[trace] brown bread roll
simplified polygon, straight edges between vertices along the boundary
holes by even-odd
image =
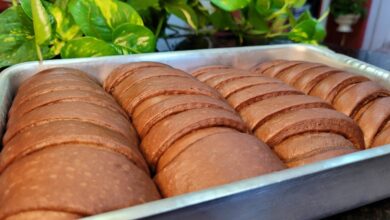
[[[390,143],[390,126],[385,126],[385,128],[379,133],[378,133],[374,139],[373,143],[372,143],[371,147],[376,147],[385,145]]]
[[[47,148],[54,147],[61,144],[72,143],[78,143],[89,144],[98,148],[103,148],[120,153],[126,156],[138,166],[148,172],[147,166],[140,153],[136,144],[128,140],[118,133],[107,128],[90,123],[73,120],[66,120],[62,121],[55,121],[37,126],[28,128],[11,139],[3,148],[2,154],[0,156],[0,170],[2,170],[14,161],[34,152]]]
[[[301,91],[302,91],[306,94],[309,94],[313,88],[315,86],[322,80],[329,76],[338,72],[338,70],[325,66],[321,66],[323,67],[319,67],[303,71],[302,76],[297,79],[294,84],[294,87]]]
[[[301,61],[287,61],[286,59],[286,61],[277,65],[275,65],[262,72],[262,74],[271,77],[275,77],[281,72],[285,70],[293,67],[301,63]]]
[[[211,128],[207,128],[196,130],[184,136],[176,141],[171,147],[167,149],[158,161],[157,166],[157,172],[159,172],[178,156],[181,153],[186,150],[186,148],[191,146],[194,143],[200,140],[205,137],[219,133],[236,133],[237,131],[231,128],[225,127],[209,127]]]
[[[192,76],[197,77],[203,74],[205,74],[211,70],[220,69],[227,69],[231,68],[230,66],[222,65],[213,65],[211,66],[201,67],[196,69],[193,71],[191,73]]]
[[[133,119],[139,117],[139,116],[142,112],[146,110],[152,106],[158,103],[171,98],[173,96],[175,96],[175,94],[171,95],[161,95],[153,97],[150,98],[140,103],[134,110],[132,115],[131,115]]]
[[[46,211],[63,212],[71,214],[65,217],[92,215],[155,200],[160,198],[158,192],[150,178],[142,171],[122,155],[92,146],[85,146],[81,144],[69,144],[51,148],[47,148],[26,156],[9,166],[0,177],[0,191],[5,193],[0,194],[0,218],[3,219],[9,216],[21,214],[31,211],[40,211],[45,212],[42,217],[54,217],[59,213],[46,213]]]
[[[288,69],[282,71],[277,75],[275,77],[281,80],[290,85],[294,85],[295,82],[305,71],[314,69],[323,65],[316,63],[309,63],[303,62],[299,64]]]
[[[266,84],[273,84],[282,83],[281,81],[268,77],[264,77],[261,76],[257,77],[245,77],[232,81],[227,82],[220,86],[219,86],[218,90],[220,93],[225,99],[229,97],[233,94],[237,92],[250,87],[255,86]]]
[[[128,120],[121,115],[108,109],[96,105],[83,102],[66,102],[62,103],[60,102],[38,108],[26,114],[18,120],[14,120],[12,116],[8,122],[8,128],[3,138],[3,142],[6,144],[9,140],[17,134],[22,132],[26,129],[35,126],[59,120],[74,120],[83,121],[108,128],[119,133],[134,144],[138,144],[138,139],[136,134]]]
[[[338,72],[336,73],[331,75],[327,77],[320,82],[311,90],[309,94],[315,96],[317,96],[325,100],[330,103],[333,103],[333,101],[336,96],[341,90],[350,85],[369,80],[366,77],[360,76],[345,72]]]
[[[193,131],[204,128],[219,126],[231,127],[239,131],[247,131],[247,128],[239,116],[234,113],[223,109],[207,108],[199,109],[188,110],[168,117],[156,124],[142,140],[141,147],[147,160],[152,167],[156,166],[159,159],[164,152],[177,140],[187,134]]]
[[[285,62],[285,60],[272,60],[270,61],[262,62],[255,66],[251,68],[251,71],[256,73],[259,74],[263,74],[264,71],[272,67]]]
[[[40,211],[25,211],[14,214],[5,218],[5,220],[35,220],[50,219],[61,220],[78,219],[83,217],[83,216],[76,214],[66,212],[54,211],[48,211],[42,210]]]
[[[90,78],[87,74],[79,70],[70,68],[52,68],[45,70],[41,71],[33,76],[29,78],[20,84],[18,90],[22,91],[28,88],[32,88],[41,86],[45,84],[49,84],[55,82],[64,81],[68,81],[81,80],[91,82],[96,84],[97,83],[94,79]]]
[[[269,120],[273,119],[272,118],[284,113],[301,109],[312,108],[327,108],[331,109],[332,107],[328,104],[319,98],[303,95],[286,95],[282,96],[272,97],[271,98],[256,102],[241,110],[240,114],[243,119],[248,125],[252,131],[261,126]]]
[[[320,133],[307,133],[295,135],[288,138],[277,145],[273,149],[282,160],[289,167],[299,166],[334,157],[345,154],[350,153],[357,151],[353,144],[342,136],[337,134],[326,132]]]
[[[142,112],[138,117],[134,117],[133,122],[139,133],[141,137],[145,137],[151,128],[160,121],[171,115],[179,113],[187,110],[203,108],[213,108],[224,109],[233,112],[233,109],[226,103],[221,100],[206,96],[196,95],[177,95],[172,97],[161,102],[159,102]]]
[[[131,75],[129,75],[121,81],[117,83],[117,87],[113,88],[111,93],[119,98],[120,98],[121,94],[136,84],[143,81],[143,80],[147,80],[151,78],[160,77],[172,76],[179,77],[187,77],[187,78],[191,77],[190,75],[182,72],[182,71],[175,69],[167,67],[150,67],[134,71]]]
[[[266,122],[255,131],[256,136],[272,147],[280,143],[289,137],[299,134],[309,132],[327,132],[339,134],[343,136],[353,143],[356,148],[361,149],[365,149],[363,135],[361,130],[354,122],[354,121],[345,115],[331,109],[319,108],[312,108],[310,109],[302,109],[281,114]]]
[[[118,100],[124,108],[129,114],[132,114],[135,108],[142,102],[146,100],[155,96],[163,95],[178,94],[197,94],[209,96],[219,98],[220,96],[218,93],[209,87],[193,79],[188,78],[172,77],[168,77],[151,79],[146,81],[143,81],[135,85],[122,94],[121,98]]]
[[[225,84],[232,81],[235,81],[242,78],[253,78],[257,77],[256,75],[246,71],[240,71],[233,69],[232,70],[224,72],[224,74],[207,80],[205,83],[214,88],[218,90],[221,87]]]
[[[390,119],[390,97],[386,97],[382,98],[377,98],[366,110],[362,115],[358,121],[358,124],[361,128],[364,134],[365,144],[368,147],[370,147],[374,138],[389,121]]]
[[[95,84],[79,80],[81,81],[65,82],[58,82],[49,84],[45,84],[41,86],[37,87],[34,88],[24,95],[20,95],[20,92],[17,93],[13,101],[13,108],[17,108],[23,103],[31,100],[39,96],[49,93],[53,93],[59,91],[72,90],[93,91],[96,93],[104,93],[104,91],[96,84]]]
[[[12,106],[12,107],[8,114],[9,118],[14,118],[16,121],[20,117],[29,112],[41,107],[56,103],[77,102],[83,102],[92,104],[106,108],[114,112],[116,112],[127,118],[127,115],[122,108],[120,108],[113,98],[106,93],[96,92],[93,90],[89,91],[77,90],[66,90],[62,91],[58,91],[50,93],[43,94],[23,103],[16,107]]]
[[[262,84],[264,85],[259,85],[247,88],[233,94],[227,99],[228,101],[233,107],[236,111],[240,111],[247,106],[253,103],[266,99],[273,97],[285,95],[302,94],[303,93],[287,85],[283,84]]]
[[[156,175],[155,180],[163,196],[168,197],[190,192],[201,190],[206,188],[223,184],[280,170],[286,168],[271,150],[265,145],[252,136],[247,134],[237,132],[235,133],[220,133],[208,136],[198,141],[193,144],[180,154],[168,165]]]
[[[333,106],[339,111],[353,118],[358,111],[366,104],[375,99],[381,97],[389,96],[390,92],[381,86],[377,83],[372,81],[365,81],[352,85],[348,88],[346,88],[337,95],[334,100]]]
[[[152,62],[136,62],[132,63],[129,63],[121,65],[115,69],[108,75],[103,84],[103,88],[108,92],[110,93],[114,90],[118,83],[119,83],[128,76],[132,74],[133,74],[134,71],[146,68],[153,67],[170,67],[167,65],[162,63]]]

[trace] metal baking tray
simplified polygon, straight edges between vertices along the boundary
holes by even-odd
[[[160,219],[287,219],[310,219],[324,217],[390,197],[390,144],[380,147],[374,148],[326,160],[296,168],[292,168],[208,189],[101,214],[85,218],[88,219],[133,219],[137,218]],[[112,69],[123,63],[138,61],[156,61],[166,63],[183,70],[191,70],[199,66],[215,64],[231,65],[240,68],[248,68],[263,60],[278,59],[299,60],[323,63],[341,69],[365,76],[379,82],[386,87],[390,89],[390,73],[374,66],[334,52],[325,48],[298,44],[246,47],[157,53],[123,56],[44,61],[42,64],[31,62],[15,65],[3,71],[0,75],[0,135],[5,131],[6,115],[12,101],[13,96],[20,83],[40,70],[55,67],[70,67],[80,69],[102,82]]]

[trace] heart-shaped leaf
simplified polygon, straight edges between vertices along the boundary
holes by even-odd
[[[116,48],[112,45],[111,44],[99,39],[92,37],[81,37],[83,38],[78,38],[68,41],[61,51],[61,57],[64,58],[69,58],[92,57],[105,56],[114,55],[118,55],[120,54]]]
[[[119,46],[123,49],[129,53],[138,53],[153,52],[155,49],[155,44],[156,40],[154,34],[150,30],[143,26],[135,25],[128,23],[129,24],[124,24],[116,28],[113,34],[114,42],[115,46]]]
[[[250,2],[250,0],[211,0],[211,2],[220,8],[227,11],[233,11],[241,9],[246,7]]]

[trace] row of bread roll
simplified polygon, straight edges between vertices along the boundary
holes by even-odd
[[[199,80],[216,89],[241,116],[255,135],[270,146],[289,167],[301,165],[356,151],[365,147],[362,132],[355,122],[343,114],[336,111],[329,104],[317,97],[308,96],[276,79],[258,75],[248,71],[218,66],[200,68],[192,73]]]
[[[371,147],[379,146],[390,143],[390,129],[388,125],[390,124],[390,91],[386,89],[377,83],[365,77],[336,69],[328,66],[315,63],[295,61],[278,60],[261,63],[253,68],[256,73],[273,77],[281,80],[303,92],[310,95],[319,97],[331,104],[337,110],[347,115],[356,121],[359,125],[364,133],[365,144],[366,148]]]
[[[21,84],[17,92],[9,114],[6,132],[3,138],[3,150],[0,157],[0,219],[72,219],[135,205],[161,198],[149,174],[149,170],[138,148],[139,140],[136,132],[125,113],[111,96],[84,73],[76,70],[63,68],[55,68],[38,73]]]
[[[110,74],[105,81],[104,88],[114,96],[130,116],[142,140],[141,148],[148,163],[156,172],[155,180],[163,196],[167,197],[199,190],[218,185],[279,170],[285,168],[283,164],[271,150],[266,145],[247,133],[247,128],[235,111],[221,99],[220,95],[214,90],[203,84],[188,74],[160,63],[147,62],[125,64],[119,67]]]

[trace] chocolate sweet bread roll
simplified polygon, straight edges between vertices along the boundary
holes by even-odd
[[[189,147],[196,142],[208,136],[221,133],[237,133],[234,129],[226,127],[208,127],[210,128],[199,129],[192,132],[184,136],[172,144],[164,153],[160,158],[157,163],[157,172],[159,172],[178,156],[179,154],[183,152]]]
[[[126,113],[119,107],[114,98],[109,95],[92,79],[82,72],[70,69],[57,68],[38,73],[28,80],[19,88],[9,114],[6,134],[3,139],[3,149],[0,155],[0,191],[5,193],[0,193],[0,219],[69,219],[82,217],[151,201],[161,198],[153,182],[149,176],[149,169],[138,148],[139,140],[135,130],[132,126]]]
[[[240,78],[240,80],[235,80],[227,82],[222,85],[218,87],[218,90],[225,99],[229,98],[231,95],[244,89],[246,89],[250,87],[262,85],[267,84],[278,84],[283,83],[280,81],[272,78],[266,77],[242,77],[244,78]]]
[[[10,165],[0,176],[0,191],[5,193],[0,193],[0,219],[9,218],[38,216],[42,219],[48,217],[61,217],[65,218],[86,216],[117,209],[155,200],[160,198],[158,191],[149,176],[122,155],[103,149],[97,149],[93,146],[86,146],[82,144],[65,144],[55,147],[47,148],[26,156]]]
[[[316,63],[307,63],[303,62],[299,64],[294,66],[291,68],[286,69],[282,71],[277,75],[275,77],[281,80],[290,85],[294,85],[294,84],[299,77],[301,77],[304,72],[307,71],[311,70],[318,67],[320,67],[323,65]]]
[[[248,131],[245,125],[236,113],[222,109],[214,108],[205,108],[188,110],[166,118],[153,126],[148,133],[142,140],[141,147],[148,162],[154,167],[161,156],[175,141],[187,134],[198,129],[220,126],[230,127],[243,132]]]
[[[378,133],[374,139],[373,143],[372,143],[371,147],[376,147],[385,145],[390,143],[390,127],[386,127],[379,133]]]
[[[42,107],[56,103],[79,102],[83,102],[88,103],[105,108],[118,113],[127,118],[127,115],[122,108],[120,108],[116,102],[112,97],[105,93],[96,93],[95,91],[73,90],[63,90],[54,92],[46,93],[36,97],[28,101],[22,103],[18,106],[13,105],[8,114],[9,118],[16,120],[25,114],[38,108]]]
[[[288,149],[281,151],[279,156],[283,159],[288,166],[296,166],[352,152],[364,148],[364,142],[362,132],[355,122],[351,119],[343,114],[334,110],[330,104],[319,98],[306,95],[298,90],[287,85],[278,80],[273,79],[265,76],[257,76],[259,81],[265,83],[253,86],[247,81],[240,83],[248,78],[237,78],[225,84],[225,86],[236,84],[240,86],[231,86],[232,92],[229,93],[224,86],[218,88],[214,87],[226,97],[226,94],[230,94],[227,98],[228,102],[238,111],[243,119],[255,135],[271,147],[275,147],[287,140],[298,135],[302,135],[301,140],[310,144],[312,138],[317,138],[318,145],[312,147],[315,151],[309,148],[310,145],[302,146],[302,150],[299,145],[295,146],[300,149],[299,158],[295,153],[294,146],[284,144]],[[340,145],[328,146],[332,141],[330,140],[336,136],[343,141]],[[270,71],[276,71],[276,65],[267,69]],[[325,133],[318,139],[316,135],[319,133]],[[307,81],[317,81],[316,76]],[[317,65],[311,65],[310,70],[315,69]],[[321,66],[320,70],[321,74],[326,73]],[[228,70],[214,70],[213,72],[219,71],[222,73]],[[249,86],[241,90],[241,85]],[[234,93],[234,89],[239,90]],[[289,65],[286,64],[282,69]],[[347,146],[343,145],[348,142]],[[267,78],[270,79],[267,83]],[[295,64],[298,66],[302,64]]]
[[[226,103],[218,99],[206,96],[198,95],[177,95],[163,101],[159,102],[153,105],[146,109],[136,117],[133,117],[133,122],[139,133],[141,137],[144,137],[155,124],[169,116],[193,109],[210,108],[224,109],[228,111],[232,111],[231,107]]]
[[[298,166],[311,163],[317,161],[322,160],[349,153],[356,152],[357,150],[351,142],[342,136],[338,134],[326,132],[321,133],[307,133],[295,135],[288,138],[277,145],[273,147],[273,149],[287,166],[292,167]]]
[[[233,107],[237,112],[249,105],[256,102],[273,97],[285,95],[294,95],[294,94],[298,95],[303,93],[287,85],[283,84],[263,84],[243,89],[231,95],[227,100]]]
[[[167,197],[178,195],[189,192],[196,191],[210,187],[228,183],[239,180],[279,170],[284,169],[284,165],[280,161],[271,151],[269,148],[254,137],[247,134],[236,132],[231,132],[227,133],[219,133],[204,137],[190,145],[185,151],[181,153],[155,176],[155,180],[158,185],[163,196]]]
[[[256,73],[261,74],[268,69],[273,68],[271,67],[287,62],[284,60],[269,60],[271,61],[262,62],[252,67],[251,70],[252,71]],[[206,68],[208,67],[203,67]]]
[[[364,111],[358,121],[359,126],[361,127],[363,132],[366,146],[371,146],[372,142],[375,137],[381,130],[385,128],[386,124],[390,121],[390,97],[381,98],[374,100],[370,106]]]
[[[333,74],[337,73],[339,71],[337,70],[326,66],[322,66],[320,67],[319,67],[303,71],[302,76],[297,79],[293,85],[293,86],[299,90],[304,92],[305,94],[309,94],[313,88],[314,87],[322,80]]]
[[[212,66],[208,66],[199,68],[192,71],[191,74],[192,76],[197,77],[204,74],[208,74],[209,71],[219,69],[228,69],[232,68],[230,66],[220,65],[214,65]]]
[[[271,67],[267,69],[260,74],[262,74],[266,76],[272,77],[276,77],[281,72],[285,70],[293,67],[301,63],[300,61],[285,61],[283,62],[278,64]],[[257,73],[259,73],[258,71]]]
[[[176,77],[192,77],[188,74],[183,74],[182,71],[167,67],[149,67],[147,68],[143,68],[138,70],[134,70],[132,74],[125,77],[122,81],[118,82],[116,87],[112,89],[112,94],[119,96],[127,90],[129,89],[136,84],[148,79],[152,78],[161,77],[173,76]]]
[[[125,110],[131,114],[139,104],[146,100],[155,96],[163,95],[178,94],[194,94],[210,96],[218,98],[220,97],[218,93],[208,87],[193,79],[188,78],[176,77],[165,77],[163,78],[153,78],[149,80],[143,81],[135,85],[123,93],[118,100]]]
[[[241,73],[238,71],[234,71],[230,73],[229,73],[228,69],[227,71],[220,75],[218,75],[205,81],[205,83],[209,85],[214,88],[218,88],[223,86],[225,84],[236,79],[243,78],[253,78],[257,75],[244,71]]]
[[[354,117],[357,112],[366,104],[375,99],[379,97],[385,97],[390,95],[390,91],[387,90],[381,86],[377,83],[372,81],[364,81],[366,82],[361,82],[350,86],[346,88],[342,91],[335,97],[333,105],[337,110],[342,112],[349,116]]]
[[[104,81],[103,86],[103,87],[107,92],[111,93],[115,88],[119,82],[120,82],[128,76],[134,73],[134,71],[146,68],[155,67],[170,67],[167,65],[162,63],[152,62],[137,62],[133,63],[129,63],[121,65],[114,69],[107,77]]]
[[[316,97],[312,97],[303,95],[284,95],[270,98],[254,103],[243,109],[240,113],[241,117],[247,122],[251,130],[255,130],[261,126],[269,120],[276,116],[284,113],[301,109],[312,108],[327,108],[331,109],[332,107],[328,104],[322,100]]]
[[[316,85],[314,87],[310,92],[309,94],[315,96],[317,96],[325,100],[330,103],[333,103],[333,101],[335,97],[341,90],[350,85],[369,80],[365,77],[356,75],[346,72],[338,72],[325,78]]]
[[[157,77],[146,77],[138,83],[134,84],[135,78],[129,78],[118,80],[117,85],[134,85],[119,95],[111,92],[122,105],[135,123],[137,129],[141,135],[141,145],[142,151],[150,167],[157,168],[155,181],[165,197],[198,190],[266,173],[285,168],[283,164],[264,143],[258,141],[254,137],[244,133],[249,131],[242,120],[214,89],[188,75],[184,77],[171,76]],[[237,76],[230,73],[222,74],[217,72],[209,75],[207,71],[224,70],[228,68],[224,66],[214,66],[195,70],[194,75],[209,80],[208,83],[221,87],[233,80],[241,78],[245,75],[251,77],[255,74],[247,73]],[[215,140],[209,137],[220,134],[229,134],[226,138],[220,137]],[[209,177],[214,173],[222,176],[213,179]],[[186,168],[186,164],[192,164],[193,171]],[[158,67],[144,71],[158,71]],[[231,166],[226,170],[226,165]],[[225,78],[219,78],[223,74]],[[228,143],[227,147],[224,142]]]

